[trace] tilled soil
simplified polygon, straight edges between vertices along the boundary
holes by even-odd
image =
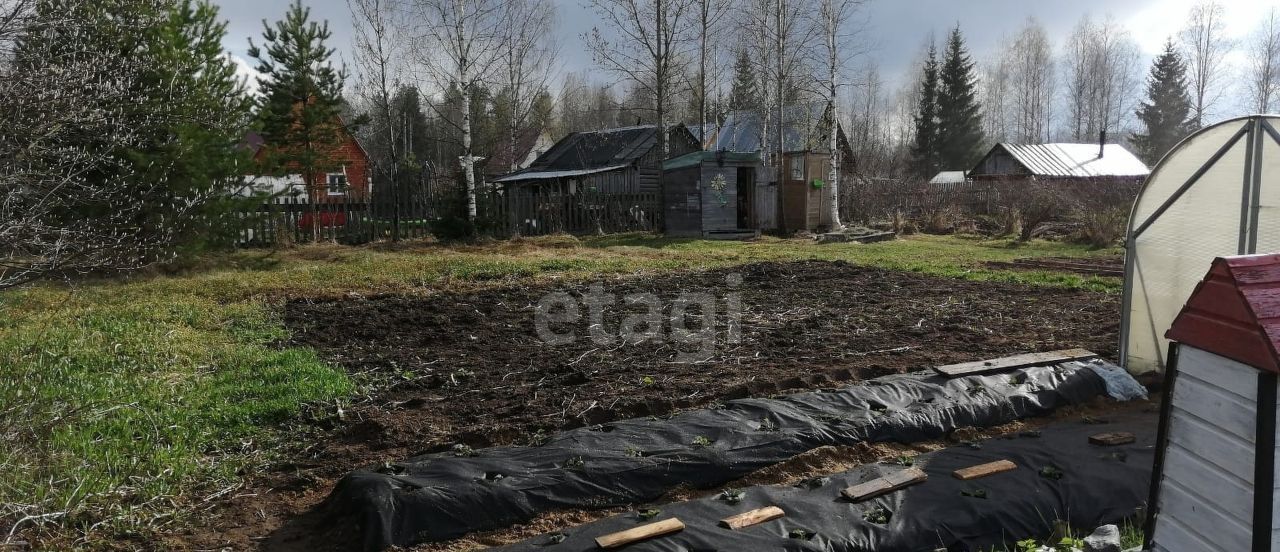
[[[365,380],[399,383],[348,409],[336,427],[314,429],[306,447],[268,473],[251,476],[248,488],[220,498],[202,527],[164,543],[173,548],[326,549],[312,538],[319,523],[312,508],[326,496],[334,481],[355,467],[463,445],[472,447],[532,443],[558,429],[703,406],[726,399],[842,385],[850,381],[936,365],[1024,352],[1081,347],[1115,358],[1119,319],[1119,297],[1092,292],[943,278],[856,266],[841,262],[755,263],[729,269],[609,278],[595,282],[489,289],[457,294],[296,299],[285,304],[284,319],[293,336],[291,345],[307,346]],[[571,332],[577,337],[555,345],[539,335],[538,304],[555,292],[578,302],[579,320],[545,323],[544,329],[561,336]],[[714,306],[713,336],[701,331],[702,308],[680,306],[680,296]],[[672,309],[686,311],[684,327],[695,337],[683,339],[671,326]],[[614,298],[598,318],[582,300]],[[658,327],[643,323],[648,304],[661,305]],[[564,316],[563,304],[544,312]],[[733,304],[741,304],[740,315],[728,315]]]
[[[384,407],[360,413],[363,421],[348,429],[348,437],[433,451],[459,443],[474,447],[531,442],[543,432],[625,418],[663,414],[728,398],[766,395],[789,389],[811,388],[923,367],[1022,352],[1081,347],[1114,357],[1119,319],[1116,297],[1092,293],[945,279],[832,262],[758,263],[731,269],[597,282],[597,296],[616,298],[594,322],[581,298],[592,292],[592,284],[492,290],[454,296],[401,296],[289,302],[284,316],[297,344],[312,347],[353,372],[382,373],[405,380],[388,394]],[[671,312],[680,296],[696,292],[715,299],[714,342],[708,333],[682,342],[672,337]],[[535,318],[539,302],[550,293],[566,293],[578,300],[579,321],[548,324],[549,331],[577,337],[562,344],[549,344],[540,336]],[[617,335],[628,317],[639,318],[648,307],[626,306],[624,298],[647,294],[665,306],[658,338],[632,344]],[[733,324],[725,306],[734,301],[741,303],[740,338],[732,340]],[[697,333],[702,312],[690,307],[686,330]],[[559,306],[548,311],[552,316],[565,313]]]

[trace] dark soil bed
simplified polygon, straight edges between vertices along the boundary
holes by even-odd
[[[811,388],[939,364],[1031,351],[1081,347],[1114,357],[1119,316],[1116,296],[1076,291],[961,281],[827,262],[754,264],[733,269],[603,281],[601,290],[620,299],[602,318],[604,330],[615,335],[614,343],[600,344],[589,338],[589,317],[583,305],[579,323],[552,325],[557,332],[575,331],[576,341],[551,346],[539,338],[534,322],[538,301],[549,292],[567,291],[580,298],[589,286],[500,289],[455,296],[396,296],[287,303],[285,319],[296,344],[309,346],[355,373],[381,373],[404,380],[389,393],[383,406],[360,414],[364,421],[347,430],[349,439],[432,451],[461,442],[472,448],[537,440],[539,432],[700,406],[724,398],[766,395],[789,389]],[[723,311],[727,293],[739,293],[743,310],[740,342],[728,343],[727,317],[718,313],[714,351],[668,339],[628,345],[615,337],[622,318],[645,310],[621,304],[625,294],[652,293],[666,306],[684,292],[704,292],[719,298],[717,308]],[[740,287],[725,283],[740,274]],[[669,335],[669,308],[663,333]]]
[[[289,301],[283,314],[295,345],[308,346],[367,381],[398,382],[369,399],[347,407],[336,427],[300,428],[298,450],[268,472],[249,475],[246,487],[217,500],[190,534],[167,538],[162,546],[173,549],[244,548],[315,551],[327,547],[315,541],[317,518],[313,509],[328,494],[334,481],[352,469],[463,444],[474,447],[533,442],[558,429],[702,406],[727,398],[771,395],[790,390],[842,386],[849,381],[947,363],[990,358],[1021,352],[1082,347],[1114,359],[1117,347],[1119,296],[1091,292],[942,278],[828,262],[763,263],[722,270],[602,279],[602,291],[619,299],[602,320],[604,328],[616,336],[621,318],[644,310],[622,304],[622,295],[649,292],[667,306],[684,291],[712,293],[721,312],[728,294],[737,293],[743,307],[740,341],[726,344],[728,317],[719,315],[714,352],[698,355],[698,347],[670,342],[600,345],[590,339],[585,305],[579,323],[551,325],[556,331],[574,330],[580,339],[552,347],[537,337],[535,307],[546,293],[567,291],[580,298],[588,284],[491,289],[456,295],[389,296]],[[741,275],[741,285],[728,284],[730,275]],[[698,362],[680,362],[683,350]]]

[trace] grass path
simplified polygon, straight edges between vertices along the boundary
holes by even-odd
[[[276,308],[284,298],[355,293],[423,293],[477,286],[514,285],[549,278],[579,279],[647,271],[707,268],[769,260],[827,259],[953,277],[1118,292],[1120,280],[1058,273],[990,270],[981,263],[1025,257],[1114,254],[1061,243],[1041,242],[1012,246],[1009,242],[929,236],[868,245],[765,239],[752,243],[662,239],[642,234],[583,239],[559,237],[463,246],[416,244],[354,248],[328,245],[305,247],[274,254],[252,250],[205,260],[206,270],[120,282],[97,282],[70,287],[47,285],[0,293],[0,542],[15,523],[19,533],[47,524],[61,532],[118,536],[143,535],[183,522],[185,508],[237,480],[237,472],[269,462],[292,422],[306,416],[330,416],[344,399],[360,392],[360,383],[305,349],[281,349],[277,344],[287,337]]]

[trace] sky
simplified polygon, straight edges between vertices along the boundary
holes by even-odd
[[[982,60],[994,53],[1005,37],[1016,33],[1028,17],[1035,17],[1044,25],[1057,49],[1083,15],[1090,14],[1099,19],[1111,15],[1127,27],[1149,60],[1161,50],[1165,39],[1179,32],[1195,0],[870,0],[863,9],[868,53],[853,62],[854,67],[872,59],[889,85],[897,86],[909,79],[910,70],[930,32],[940,37],[956,24],[960,25],[975,60]],[[263,18],[274,21],[282,16],[291,0],[214,0],[229,23],[226,47],[248,73],[250,65],[245,61],[248,37],[261,38]],[[595,14],[578,0],[552,0],[558,8],[560,41],[563,45],[560,64],[564,71],[592,71],[591,55],[584,49],[581,36],[598,24]],[[346,50],[351,40],[351,16],[345,0],[303,0],[312,10],[314,19],[327,19],[333,32],[332,45],[349,60]],[[1227,12],[1227,35],[1240,39],[1246,36],[1267,9],[1280,6],[1280,0],[1222,0]],[[1238,52],[1231,61],[1242,63],[1244,54]]]

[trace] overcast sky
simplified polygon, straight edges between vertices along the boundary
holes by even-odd
[[[1088,12],[1098,19],[1111,14],[1128,28],[1149,58],[1160,50],[1165,39],[1179,31],[1194,0],[869,0],[864,11],[867,22],[867,39],[871,46],[871,53],[889,84],[895,87],[900,83],[930,32],[940,36],[957,23],[961,26],[975,59],[982,60],[997,48],[1002,38],[1016,32],[1028,16],[1034,16],[1046,26],[1057,50],[1079,18]],[[222,7],[222,16],[230,21],[226,47],[234,55],[244,59],[248,37],[261,38],[262,19],[280,19],[290,0],[213,0]],[[564,44],[561,67],[566,71],[591,70],[591,56],[583,49],[581,35],[597,24],[594,14],[578,0],[553,0],[559,9],[559,33]],[[350,14],[345,0],[304,0],[316,19],[328,19],[334,33],[333,44],[343,56],[351,39]],[[1261,14],[1273,6],[1280,6],[1280,0],[1223,0],[1227,13],[1227,34],[1240,38],[1251,32]]]

